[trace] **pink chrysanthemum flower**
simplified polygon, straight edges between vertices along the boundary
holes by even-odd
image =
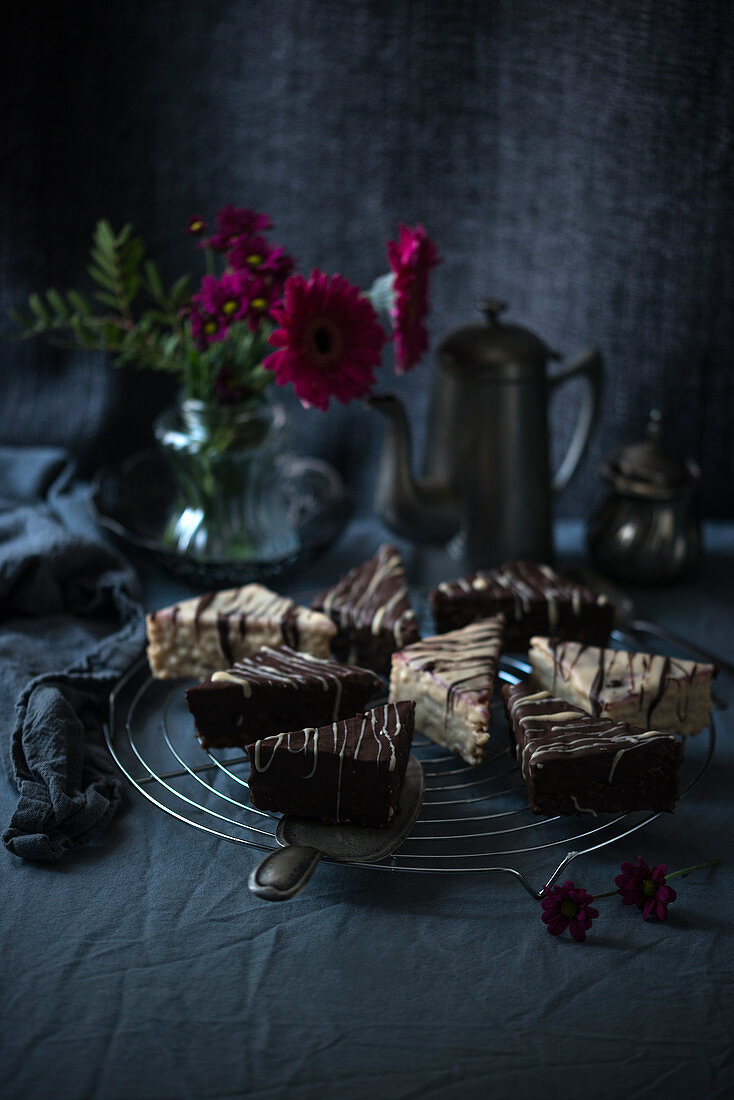
[[[395,276],[394,287],[395,298],[391,313],[394,331],[396,373],[402,374],[417,364],[428,348],[429,339],[425,321],[429,310],[428,291],[429,271],[441,261],[435,246],[428,236],[423,226],[419,224],[412,228],[400,224],[398,241],[388,241],[387,252],[390,267]]]
[[[246,270],[263,277],[269,277],[281,283],[293,272],[294,260],[281,247],[273,247],[261,236],[244,236],[239,238],[228,255],[228,263],[234,270]]]
[[[245,303],[245,310],[243,315],[246,320],[251,331],[256,331],[264,319],[272,320],[274,308],[282,304],[282,287],[268,278],[255,278],[248,275],[243,281],[243,299]]]
[[[226,326],[245,317],[248,311],[250,278],[246,272],[225,272],[222,276],[206,275],[202,279],[200,291],[192,296],[192,303],[200,307],[209,316],[217,319],[221,325]]]
[[[328,276],[315,269],[307,281],[300,275],[291,276],[285,284],[284,301],[281,308],[272,310],[279,327],[270,337],[270,343],[280,349],[267,357],[262,365],[274,371],[277,383],[282,386],[292,383],[296,393],[304,406],[327,410],[331,396],[345,404],[353,399],[367,396],[375,382],[373,368],[379,364],[386,337],[371,303],[341,275]]]
[[[192,215],[188,220],[185,232],[192,236],[200,236],[206,231],[207,225],[204,219],[201,215]]]
[[[572,937],[578,942],[583,942],[592,923],[599,915],[598,910],[590,906],[594,898],[583,889],[575,887],[570,880],[561,885],[556,885],[544,891],[546,896],[542,900],[542,919],[551,934],[558,936],[568,928]]]
[[[226,338],[228,328],[216,318],[205,311],[197,304],[193,305],[188,314],[188,318],[196,345],[203,350],[210,344]]]
[[[217,232],[204,243],[214,251],[225,252],[234,246],[239,238],[243,236],[252,236],[271,228],[271,222],[268,215],[259,213],[249,208],[236,208],[230,203],[221,209],[217,215]]]
[[[667,916],[667,908],[677,897],[676,891],[666,884],[667,865],[657,865],[651,869],[642,858],[638,857],[637,866],[629,862],[622,862],[621,873],[615,877],[615,883],[625,905],[634,905],[641,910],[644,920],[656,918],[663,922]]]

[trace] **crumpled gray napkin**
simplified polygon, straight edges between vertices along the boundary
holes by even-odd
[[[57,448],[0,447],[0,757],[10,780],[17,786],[20,800],[2,839],[11,852],[31,860],[55,860],[87,844],[108,824],[120,802],[120,785],[100,733],[111,687],[141,653],[144,637],[144,614],[137,597],[137,584],[133,570],[98,538],[88,507],[88,489],[73,481],[73,464],[65,451]]]

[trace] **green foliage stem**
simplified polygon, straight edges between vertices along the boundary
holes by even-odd
[[[46,337],[54,345],[70,349],[103,351],[111,354],[116,365],[127,364],[178,374],[185,396],[209,402],[215,399],[215,383],[223,367],[233,374],[233,382],[256,398],[273,377],[259,365],[269,350],[267,339],[271,329],[265,324],[253,334],[245,323],[232,324],[226,340],[202,350],[195,345],[188,325],[181,318],[191,299],[191,277],[186,273],[166,288],[157,265],[147,257],[145,245],[129,223],[116,233],[107,219],[100,219],[94,228],[88,270],[95,288],[90,297],[75,288],[62,292],[54,288],[29,295],[27,311],[9,310],[9,317],[21,329],[20,338]]]

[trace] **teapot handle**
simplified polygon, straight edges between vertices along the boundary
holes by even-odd
[[[565,489],[574,475],[586,449],[598,412],[601,393],[603,360],[598,349],[593,346],[548,379],[550,390],[570,378],[581,375],[585,377],[587,384],[583,395],[575,430],[566,454],[559,468],[552,479],[552,489],[555,494]]]

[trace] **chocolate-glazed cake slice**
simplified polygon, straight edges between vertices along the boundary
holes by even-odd
[[[257,583],[186,600],[146,615],[148,641],[147,656],[153,675],[160,679],[189,676],[204,677],[214,670],[225,669],[262,646],[285,644],[296,650],[329,657],[329,643],[336,629],[327,617],[312,610],[302,607]]]
[[[697,734],[708,723],[711,706],[711,683],[715,670],[712,665],[658,655],[607,649],[543,637],[534,637],[531,641],[530,655],[534,678],[540,685],[592,714],[661,730],[673,730],[682,734]]]
[[[480,571],[450,582],[444,582],[431,592],[430,601],[438,633],[458,628],[477,619],[503,613],[506,619],[505,649],[525,650],[533,634],[547,634],[605,645],[613,624],[614,610],[604,595],[597,595],[588,588],[560,575],[548,565],[519,561],[484,571]]]
[[[330,616],[337,628],[337,635],[332,641],[332,651],[338,659],[370,668],[384,675],[389,672],[391,655],[394,651],[419,639],[420,635],[415,617],[408,599],[408,588],[401,560],[395,546],[383,545],[374,557],[346,573],[337,584],[323,592],[313,602],[311,607]]]
[[[413,736],[414,706],[413,701],[400,701],[318,728],[308,728],[260,740],[247,748],[252,770],[249,782],[251,799],[256,808],[318,819],[325,823],[348,823],[380,828],[390,824],[398,808]]]
[[[302,722],[317,726],[349,716],[363,709],[369,700],[383,689],[380,680],[372,671],[297,652],[287,647],[264,647],[227,670],[215,672],[209,680],[185,690],[186,702],[194,720],[199,740],[203,748],[242,746],[295,727]]]
[[[678,794],[678,771],[683,759],[682,745],[675,736],[593,716],[544,690],[536,691],[524,683],[502,690],[523,777],[528,788],[530,807],[536,813],[555,815],[642,810],[656,812],[673,810]]]
[[[503,616],[496,616],[447,633],[419,641],[393,655],[390,685],[390,699],[413,698],[416,702],[416,728],[433,741],[457,752],[470,764],[478,764],[483,759],[489,736],[491,698],[502,639]]]

